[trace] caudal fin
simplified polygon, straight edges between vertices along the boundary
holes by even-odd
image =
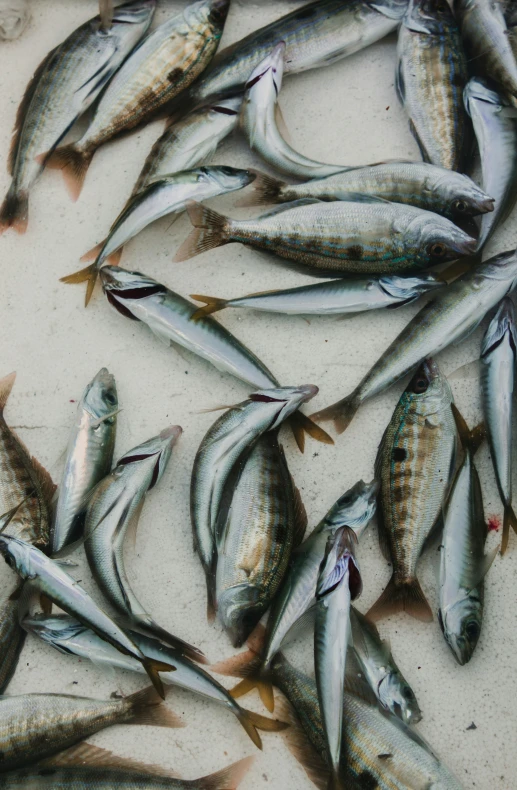
[[[196,294],[191,294],[190,297],[197,301],[205,303],[205,306],[201,307],[192,315],[191,320],[196,321],[201,318],[224,309],[227,305],[228,301],[220,298]]]
[[[0,235],[5,232],[8,228],[12,227],[17,233],[22,234],[26,233],[28,222],[28,205],[29,193],[26,191],[16,192],[11,186],[0,208]]]
[[[74,143],[73,143],[57,149],[51,153],[46,163],[47,168],[61,170],[63,175],[68,192],[73,201],[77,200],[81,192],[87,171],[93,157],[94,151],[78,149]]]
[[[314,421],[319,422],[333,421],[336,430],[338,434],[343,433],[351,423],[361,403],[359,399],[352,394],[349,396],[324,409],[312,414],[311,417]]]
[[[508,546],[510,525],[517,535],[517,518],[511,504],[510,504],[505,507],[504,511],[502,536],[501,547],[501,554],[504,555]]]
[[[187,210],[190,220],[195,228],[178,250],[174,260],[178,262],[186,260],[208,250],[216,248],[225,244],[229,241],[226,237],[227,218],[211,209],[193,201],[187,201]]]
[[[16,374],[17,373],[13,372],[0,379],[0,415],[2,415],[13,387],[16,378]]]
[[[274,204],[285,202],[281,197],[282,189],[288,185],[282,181],[258,171],[251,171],[255,173],[256,177],[253,183],[253,192],[237,201],[236,205],[244,207]]]
[[[80,284],[86,282],[87,284],[85,299],[85,308],[89,304],[98,278],[99,268],[96,262],[78,271],[66,276],[60,278],[60,281],[69,284]]]
[[[424,622],[431,622],[433,618],[432,610],[424,594],[419,582],[416,578],[405,583],[397,584],[392,576],[386,588],[377,601],[369,611],[366,616],[375,621],[403,611],[415,618]]]
[[[280,732],[287,728],[289,724],[285,722],[269,718],[240,707],[239,705],[237,715],[241,724],[248,735],[255,745],[262,750],[262,740],[257,730],[272,732]]]
[[[130,703],[131,707],[131,719],[127,723],[135,725],[147,725],[170,728],[177,728],[185,726],[182,720],[173,712],[162,704],[162,700],[158,695],[154,687],[149,688],[139,691],[129,696],[126,701]]]
[[[148,675],[154,687],[161,698],[165,700],[165,692],[163,684],[159,676],[159,672],[165,672],[172,671],[175,669],[172,665],[149,658],[146,658],[141,662]]]
[[[102,30],[105,31],[109,31],[112,25],[113,18],[114,14],[114,0],[99,0],[99,14],[100,14]]]
[[[205,777],[196,780],[192,784],[201,790],[236,790],[255,759],[252,757],[247,757],[233,764],[222,770]]]
[[[304,453],[305,441],[305,434],[307,434],[317,441],[327,444],[333,445],[334,441],[330,435],[323,429],[317,425],[306,415],[299,411],[292,414],[288,421],[300,452]]]
[[[249,649],[244,652],[211,666],[212,671],[224,675],[244,678],[241,682],[230,691],[231,697],[238,698],[242,696],[256,688],[262,701],[270,712],[274,712],[274,701],[273,690],[269,668],[264,667],[261,652],[265,632],[262,626],[258,626],[253,632],[247,643]]]

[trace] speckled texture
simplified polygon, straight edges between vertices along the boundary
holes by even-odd
[[[16,369],[19,373],[5,415],[36,456],[58,477],[78,401],[87,382],[105,364],[116,376],[121,409],[115,457],[174,422],[185,429],[162,481],[150,494],[143,511],[134,555],[128,550],[127,567],[135,593],[161,625],[202,648],[213,663],[234,653],[221,625],[207,626],[204,574],[193,550],[188,510],[190,472],[196,448],[217,414],[198,413],[201,409],[245,399],[247,387],[196,358],[161,345],[143,326],[122,319],[98,292],[85,311],[83,287],[59,284],[58,278],[79,268],[79,257],[102,239],[128,197],[152,143],[161,132],[162,122],[101,149],[95,157],[78,204],[70,203],[59,172],[46,172],[32,192],[29,230],[23,238],[10,232],[0,239],[2,348],[0,376]],[[390,638],[394,657],[417,695],[424,717],[418,728],[467,788],[502,790],[514,789],[517,755],[511,745],[517,721],[517,631],[515,627],[517,540],[512,534],[507,557],[497,557],[487,579],[484,628],[474,658],[466,668],[457,666],[436,623],[423,624],[403,616],[379,624],[382,635]],[[395,36],[330,68],[286,78],[280,100],[294,148],[317,160],[362,165],[395,157],[418,159],[418,151],[394,92]],[[351,390],[416,310],[417,306],[340,320],[228,311],[219,319],[252,348],[285,384],[314,383],[322,387],[313,408],[321,408]],[[185,216],[172,225],[166,217],[126,245],[122,265],[141,270],[185,295],[196,292],[231,297],[254,291],[306,284],[313,280],[238,245],[227,246],[179,264],[171,259],[191,228]],[[186,729],[169,731],[140,727],[115,727],[94,737],[93,742],[123,754],[173,768],[187,778],[200,776],[256,751],[231,714],[178,690],[167,703],[185,718]],[[282,433],[288,462],[301,491],[312,527],[357,477],[371,478],[378,444],[401,392],[402,383],[366,405],[334,448],[309,441],[302,457],[288,432]],[[97,0],[32,0],[33,20],[20,40],[0,45],[0,156],[6,160],[16,109],[31,74],[46,52],[95,11]],[[116,689],[129,693],[142,686],[141,678],[119,674],[111,676],[28,638],[8,693],[42,691],[107,696]],[[263,748],[241,790],[309,790],[312,786],[278,735],[265,735]],[[223,41],[225,45],[294,6],[282,0],[234,0]],[[358,604],[363,612],[378,598],[390,575],[371,526],[358,549],[365,587]],[[470,368],[450,379],[455,396],[470,425],[481,418],[477,372]],[[503,516],[486,444],[476,458],[483,486],[487,516]],[[477,357],[485,323],[467,342],[440,355],[440,364],[448,374]],[[229,138],[212,161],[218,164],[261,166],[240,139]],[[417,574],[436,613],[438,554],[436,544],[425,554]],[[501,252],[517,244],[514,213],[492,240],[488,251]],[[81,552],[74,574],[90,592],[95,588]],[[254,210],[233,209],[233,196],[211,202],[233,216],[253,216]],[[184,0],[161,0],[157,22],[182,5]],[[299,665],[311,660],[311,646],[306,643],[297,650]],[[1,193],[8,187],[5,166],[0,175]],[[253,694],[244,703],[264,712]],[[488,547],[497,543],[497,535],[490,533]]]

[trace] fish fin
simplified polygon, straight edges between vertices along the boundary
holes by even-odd
[[[293,549],[300,545],[303,540],[308,524],[308,517],[301,495],[300,491],[296,485],[292,476],[290,475],[293,492],[294,502]]]
[[[127,723],[133,725],[145,725],[169,728],[175,728],[184,727],[185,725],[177,715],[162,704],[162,699],[158,694],[154,686],[139,691],[129,696],[126,701],[130,703],[132,716]]]
[[[114,0],[99,0],[99,13],[101,21],[102,31],[108,31],[111,29],[114,13]]]
[[[1,379],[0,380],[0,415],[2,415],[13,387],[16,377],[16,372],[11,373]]]
[[[244,678],[256,670],[260,663],[260,655],[265,639],[265,628],[259,623],[249,637],[247,643],[248,650],[210,666],[210,669],[219,674],[232,677],[240,677]]]
[[[423,161],[429,163],[429,157],[425,147],[420,136],[412,119],[409,119],[409,129],[417,144],[419,148]]]
[[[53,601],[43,594],[41,594],[39,600],[41,608],[43,612],[46,616],[50,616],[52,613]]]
[[[166,644],[179,652],[183,655],[196,662],[202,664],[208,664],[208,660],[204,654],[199,649],[170,633],[165,629],[161,627],[153,621],[149,623],[137,620],[136,625],[143,631],[148,633],[156,639]],[[133,627],[136,624],[130,623]]]
[[[28,222],[29,194],[27,190],[16,192],[11,185],[0,208],[0,235],[9,228],[12,227],[17,233],[22,234],[26,233]]]
[[[224,309],[227,305],[228,301],[220,298],[195,294],[190,294],[191,298],[197,301],[205,303],[205,306],[200,308],[192,315],[190,320],[195,321]]]
[[[502,537],[501,546],[501,555],[504,555],[508,546],[510,525],[517,535],[517,519],[511,504],[505,506],[504,512]]]
[[[106,239],[91,249],[80,258],[81,263],[97,259],[102,251],[106,243]],[[103,260],[114,266],[118,266],[122,255],[123,249],[122,247],[104,258]],[[64,277],[61,281],[67,281]],[[86,271],[86,269],[81,271]]]
[[[330,435],[314,422],[311,418],[299,411],[291,415],[289,422],[294,436],[300,450],[303,454],[304,448],[304,439],[301,437],[306,433],[318,442],[333,445],[334,441]]]
[[[115,755],[110,751],[88,743],[80,743],[53,756],[37,763],[38,767],[69,767],[82,766],[102,767],[110,769],[129,770],[148,773],[173,779],[179,777],[174,773],[155,765],[147,764]]]
[[[424,622],[431,622],[433,618],[432,611],[417,578],[401,584],[396,584],[393,575],[386,588],[377,601],[367,613],[367,617],[374,621],[405,611],[411,616]]]
[[[255,757],[247,757],[219,771],[204,777],[195,780],[195,786],[201,790],[236,790],[236,789],[253,763]]]
[[[225,236],[227,222],[227,218],[207,207],[194,201],[187,201],[186,208],[194,230],[183,243],[176,254],[174,260],[178,262],[186,260],[202,252],[213,249],[225,244],[229,241]]]
[[[490,569],[496,557],[499,552],[500,548],[499,546],[495,546],[488,554],[484,555],[483,559],[477,573],[477,578],[473,579],[472,584],[472,589],[478,586],[483,580]]]
[[[317,422],[333,421],[336,430],[338,434],[343,433],[351,423],[361,403],[358,397],[353,394],[337,402],[326,408],[312,414],[310,418]]]
[[[217,609],[216,597],[214,580],[211,575],[205,571],[206,576],[207,594],[207,621],[209,624],[213,624],[215,620]]]
[[[463,448],[474,455],[486,437],[486,430],[483,423],[476,426],[470,431],[465,420],[460,412],[453,402],[451,408]]]
[[[262,749],[262,740],[257,730],[259,729],[264,731],[277,732],[284,730],[289,726],[288,723],[266,717],[243,708],[238,707],[237,718],[248,735],[257,748]]]
[[[47,161],[47,167],[50,169],[58,169],[62,171],[66,186],[70,196],[74,202],[78,199],[82,189],[87,171],[93,157],[94,151],[87,150],[85,151],[78,149],[74,143],[60,147],[52,152]]]
[[[56,484],[54,483],[50,474],[34,456],[31,456],[30,460],[35,473],[38,479],[42,494],[48,506],[50,507],[57,488]]]
[[[247,651],[240,655],[219,663],[211,667],[212,671],[221,674],[242,676],[243,680],[230,690],[231,696],[237,699],[255,689],[258,691],[261,700],[269,712],[274,712],[274,702],[273,689],[268,670],[264,670],[261,657],[252,651]]]
[[[396,69],[395,76],[395,86],[397,95],[401,104],[404,104],[405,98],[405,83],[404,78],[402,72],[402,60],[400,60]]]
[[[282,641],[282,645],[286,645],[293,641],[306,630],[313,628],[317,609],[316,605],[312,605],[290,626]]]
[[[141,662],[149,677],[156,691],[162,699],[165,699],[165,691],[160,677],[159,676],[159,672],[173,671],[174,668],[169,664],[149,658],[145,658]]]
[[[60,281],[69,284],[79,284],[85,282],[87,283],[87,287],[85,297],[85,306],[87,306],[91,298],[99,273],[99,269],[96,262],[72,274],[60,278]]]
[[[324,758],[313,747],[302,727],[299,719],[290,703],[284,697],[278,697],[276,702],[279,715],[289,723],[289,727],[282,736],[290,752],[301,765],[309,778],[319,790],[327,790],[330,773],[328,766]]]
[[[251,170],[256,175],[253,185],[253,192],[237,201],[236,206],[245,207],[282,203],[281,196],[282,189],[287,186],[287,183],[256,170]]]

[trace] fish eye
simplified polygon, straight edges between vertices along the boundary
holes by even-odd
[[[16,569],[16,564],[14,558],[9,554],[5,554],[4,557],[5,561],[10,568]]]
[[[472,641],[477,639],[479,635],[480,631],[479,625],[473,621],[467,624],[466,629],[466,635],[469,640]]]
[[[467,211],[468,207],[467,202],[464,200],[460,199],[453,201],[453,206],[454,210],[460,213],[464,213]]]
[[[407,686],[403,689],[402,693],[404,698],[409,701],[409,700],[413,700],[414,696],[412,690]]]
[[[429,383],[427,379],[422,376],[418,376],[415,380],[413,384],[413,392],[416,394],[421,394],[425,392],[428,388]]]
[[[428,249],[429,253],[433,258],[440,259],[444,257],[447,251],[445,245],[441,243],[435,243],[431,245]]]
[[[105,394],[105,400],[106,400],[108,404],[113,405],[115,404],[115,399],[114,395],[110,392],[109,392]]]

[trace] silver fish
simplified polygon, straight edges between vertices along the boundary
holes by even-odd
[[[483,188],[495,199],[494,213],[482,216],[478,243],[478,250],[483,247],[499,225],[507,219],[517,200],[517,114],[514,108],[510,110],[503,98],[484,81],[478,78],[472,78],[465,88],[464,97],[466,108],[472,119],[481,159]]]
[[[122,315],[145,323],[156,336],[167,345],[175,343],[208,361],[219,370],[233,375],[257,388],[275,387],[278,383],[275,377],[257,357],[232,334],[210,317],[195,322],[190,319],[196,311],[196,305],[144,274],[133,272],[114,266],[107,265],[101,268],[100,274],[104,291],[109,301]]]
[[[110,31],[105,31],[98,16],[90,20],[73,32],[68,38],[49,53],[39,66],[27,88],[18,110],[8,165],[12,180],[8,193],[0,209],[0,234],[11,226],[22,234],[27,228],[29,190],[43,169],[50,155],[76,121],[96,99],[118,68],[131,52],[149,27],[156,5],[156,0],[134,0],[117,8]]]
[[[434,356],[451,344],[462,340],[477,328],[488,311],[492,308],[517,285],[517,255],[512,251],[496,256],[470,270],[436,295],[435,299],[423,308],[399,334],[350,395],[312,416],[317,420],[333,420],[337,431],[341,433],[347,428],[362,403],[388,388],[428,356]]]
[[[86,505],[86,497],[94,487],[111,469],[116,431],[116,415],[118,407],[117,391],[114,376],[103,367],[88,385],[78,405],[76,422],[70,435],[64,469],[58,491],[58,496],[51,531],[51,553],[55,554],[80,537]]]
[[[517,521],[512,504],[512,420],[515,367],[517,351],[517,332],[514,320],[514,308],[511,299],[504,297],[484,336],[481,351],[481,388],[485,421],[498,488],[504,508],[504,514],[501,553],[505,553],[508,543],[510,525],[517,533]]]

